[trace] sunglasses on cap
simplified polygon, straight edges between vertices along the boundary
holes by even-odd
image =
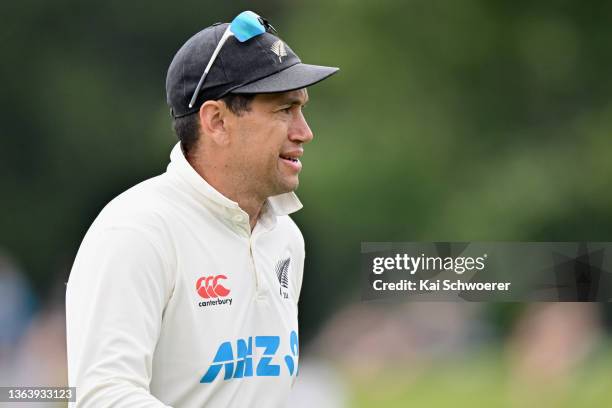
[[[245,42],[266,32],[276,33],[274,27],[265,19],[251,11],[244,11],[234,18],[223,34],[212,55],[196,87],[189,104],[189,108],[192,108],[203,85],[207,75],[223,46],[230,37],[234,37],[241,42]]]

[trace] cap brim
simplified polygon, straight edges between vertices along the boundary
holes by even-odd
[[[241,86],[230,91],[232,93],[243,93],[248,94],[285,92],[303,88],[313,85],[327,78],[337,72],[339,68],[298,63],[283,70],[245,85]]]

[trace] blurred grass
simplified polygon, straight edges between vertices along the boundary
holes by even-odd
[[[501,353],[485,352],[449,363],[437,363],[423,370],[404,366],[396,369],[389,369],[374,378],[357,377],[353,374],[346,374],[350,382],[351,399],[348,406],[358,408],[384,407],[388,408],[421,407],[433,408],[488,407],[512,408],[519,407],[571,408],[599,408],[612,406],[612,394],[610,388],[612,373],[612,351],[601,352],[572,372],[570,376],[555,383],[545,382],[535,384],[512,376],[509,363]],[[413,370],[422,371],[415,375]]]

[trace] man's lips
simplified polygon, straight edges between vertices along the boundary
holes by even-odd
[[[300,150],[295,150],[284,152],[279,155],[281,158],[286,160],[295,162],[299,162],[299,158],[303,155],[303,150],[299,149]]]
[[[279,155],[280,159],[285,163],[295,170],[300,172],[302,165],[299,159],[303,154],[303,150],[294,150],[292,151],[284,152]]]

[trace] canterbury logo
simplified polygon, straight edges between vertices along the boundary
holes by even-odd
[[[271,51],[279,57],[279,63],[282,62],[282,57],[288,56],[287,55],[285,45],[281,40],[277,40],[277,41],[273,43],[270,49]]]
[[[276,266],[276,274],[278,278],[279,282],[279,283],[283,288],[288,289],[288,274],[290,262],[290,258],[286,258],[286,259],[279,261]]]
[[[201,277],[197,280],[196,285],[196,289],[198,294],[203,298],[213,298],[224,297],[230,294],[230,290],[225,287],[218,282],[221,280],[225,280],[228,278],[224,275],[217,275],[215,276]]]

